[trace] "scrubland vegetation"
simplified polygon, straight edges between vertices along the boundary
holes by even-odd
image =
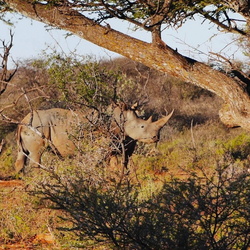
[[[22,178],[23,184],[17,187],[0,188],[0,243],[4,245],[11,242],[27,242],[37,234],[44,233],[52,235],[54,239],[53,245],[45,246],[49,249],[235,249],[248,249],[250,242],[250,215],[249,204],[250,194],[249,171],[250,136],[248,132],[238,128],[229,129],[220,123],[218,116],[221,100],[207,91],[169,77],[127,59],[121,58],[112,61],[96,62],[90,58],[66,58],[60,55],[55,54],[44,59],[24,62],[6,91],[1,97],[0,104],[4,109],[5,119],[0,122],[0,142],[3,138],[6,142],[0,155],[0,179]],[[77,109],[83,108],[87,105],[101,111],[102,117],[99,125],[108,130],[109,104],[113,101],[123,101],[131,105],[138,101],[140,115],[148,118],[152,113],[155,120],[175,108],[174,116],[161,131],[161,140],[155,145],[147,145],[139,143],[127,169],[117,166],[110,166],[105,158],[109,145],[98,135],[82,142],[77,157],[62,160],[48,151],[43,156],[41,169],[27,169],[26,176],[15,176],[14,163],[16,155],[15,129],[17,124],[31,109],[57,107]],[[42,243],[38,241],[33,247],[43,249]]]

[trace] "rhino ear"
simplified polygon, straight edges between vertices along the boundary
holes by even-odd
[[[154,122],[154,124],[155,124],[160,128],[164,126],[168,121],[171,117],[174,111],[173,109],[172,112],[168,115],[162,118],[157,121]]]
[[[138,106],[139,106],[137,101],[136,103],[135,103],[131,106],[131,110],[137,110]]]

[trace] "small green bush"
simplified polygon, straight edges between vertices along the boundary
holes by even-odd
[[[238,160],[243,160],[247,159],[250,154],[250,135],[247,133],[243,133],[224,143],[219,141],[216,143],[221,146],[218,152],[222,155],[227,154],[231,155],[235,160],[240,159]]]

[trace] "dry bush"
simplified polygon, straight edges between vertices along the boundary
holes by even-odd
[[[1,97],[0,103],[3,109],[2,113],[13,119],[14,121],[18,121],[19,116],[21,118],[31,110],[31,108],[37,108],[46,107],[45,102],[49,108],[50,99],[56,98],[55,95],[56,94],[53,90],[48,84],[48,75],[45,69],[35,65],[33,65],[33,62],[26,61],[19,68],[14,78],[13,78],[6,91]]]
[[[144,113],[145,115],[154,114],[155,120],[159,115],[163,115],[175,108],[175,113],[173,117],[170,121],[179,131],[185,127],[189,127],[192,120],[194,125],[204,123],[209,120],[218,120],[218,113],[221,103],[221,99],[208,91],[196,86],[187,83],[181,82],[177,79],[170,77],[165,74],[149,68],[141,64],[137,63],[125,58],[119,58],[112,61],[103,63],[105,67],[120,71],[128,81],[128,82],[118,87],[118,91],[122,99],[129,103],[139,102],[139,104],[143,104]]]

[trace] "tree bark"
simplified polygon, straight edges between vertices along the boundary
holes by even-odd
[[[157,45],[154,43],[147,43],[107,27],[101,25],[88,18],[67,6],[63,7],[49,6],[45,4],[36,3],[22,0],[4,0],[11,8],[24,15],[31,18],[42,22],[71,32],[97,45],[129,58],[135,61],[140,62],[150,67],[178,78],[184,81],[197,85],[214,93],[222,98],[226,102],[221,110],[220,115],[222,122],[229,126],[240,126],[250,131],[250,99],[244,83],[229,77],[225,74],[215,70],[205,64],[196,61],[181,55],[163,43]]]

